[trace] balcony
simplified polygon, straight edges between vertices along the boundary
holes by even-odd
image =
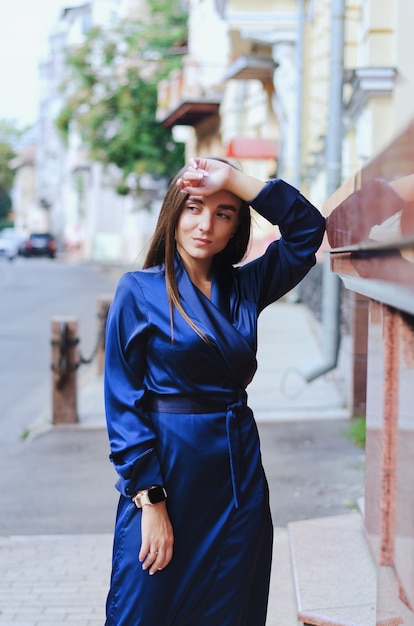
[[[179,102],[175,108],[164,111],[157,110],[157,120],[161,122],[167,129],[177,125],[191,126],[196,127],[207,118],[211,116],[218,115],[220,102],[217,98],[200,98],[196,99],[184,99]]]
[[[156,115],[156,119],[166,127],[170,128],[177,125],[191,126],[195,127],[209,117],[218,115],[221,101],[221,93],[213,90],[208,93],[203,92],[198,82],[198,64],[189,57],[185,57],[183,64],[183,68],[172,71],[167,79],[160,81],[158,91],[158,103]]]
[[[277,64],[272,57],[252,54],[238,57],[228,68],[224,76],[225,81],[233,79],[242,80],[250,80],[255,79],[264,82],[272,81],[275,69],[277,68]]]

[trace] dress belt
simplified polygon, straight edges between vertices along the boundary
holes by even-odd
[[[234,503],[236,508],[239,508],[240,492],[240,467],[241,463],[239,427],[240,415],[244,413],[247,403],[247,395],[244,389],[239,391],[238,398],[226,396],[203,394],[193,395],[160,395],[150,394],[144,401],[145,410],[152,412],[179,414],[195,414],[226,413],[226,428]]]

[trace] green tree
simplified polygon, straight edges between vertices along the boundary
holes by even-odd
[[[20,136],[20,132],[12,123],[5,121],[0,121],[0,229],[9,224],[8,221],[8,216],[11,210],[12,206],[10,195],[10,191],[12,187],[15,173],[9,164],[16,154],[12,146],[16,144]]]
[[[157,106],[157,87],[159,80],[167,75],[170,70],[179,65],[181,52],[180,43],[186,40],[187,14],[179,0],[148,0],[148,11],[144,19],[123,21],[110,30],[98,28],[91,29],[82,45],[67,51],[67,76],[62,88],[65,95],[65,103],[56,121],[57,126],[66,137],[72,124],[76,126],[93,159],[106,164],[114,164],[122,171],[122,180],[118,187],[118,193],[127,193],[129,189],[127,182],[129,175],[147,172],[157,176],[170,176],[183,164],[184,152],[183,145],[173,142],[171,131],[156,121],[155,114]]]
[[[12,205],[10,196],[8,192],[5,188],[0,185],[0,230],[7,226],[12,225],[8,218]]]

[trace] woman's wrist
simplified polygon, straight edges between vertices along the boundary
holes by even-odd
[[[226,189],[240,198],[244,201],[249,202],[258,195],[265,185],[266,183],[239,170],[233,167],[229,166],[228,183],[227,181]]]
[[[147,505],[154,505],[159,503],[165,501],[167,497],[167,493],[163,486],[155,485],[147,489],[138,491],[132,499],[137,508],[142,508]]]

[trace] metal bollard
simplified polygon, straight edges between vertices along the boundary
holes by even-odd
[[[112,302],[112,296],[106,295],[101,295],[98,299],[98,338],[99,338],[97,354],[97,367],[98,375],[102,375],[104,372],[105,346],[106,334],[106,325],[109,309]]]
[[[76,318],[69,318],[57,317],[52,319],[52,338],[51,342],[52,350],[51,362],[52,374],[52,424],[69,424],[78,422],[77,403],[77,382],[78,352],[77,347],[79,342],[78,333],[78,322]]]

